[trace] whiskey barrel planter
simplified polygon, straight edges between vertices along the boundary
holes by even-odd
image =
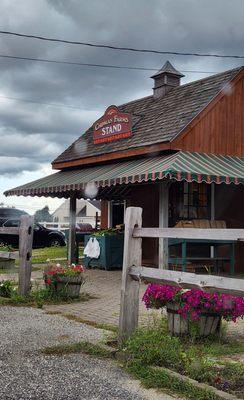
[[[80,293],[81,285],[83,281],[83,277],[79,276],[75,276],[77,277],[60,277],[58,282],[56,283],[55,288],[57,292],[61,292],[71,298],[78,298]]]
[[[190,333],[190,328],[191,320],[183,318],[183,316],[178,313],[179,305],[177,304],[167,304],[168,330],[172,335],[185,335]],[[211,334],[215,334],[220,331],[221,320],[221,316],[215,313],[207,312],[205,311],[201,313],[200,318],[196,323],[198,325],[199,331],[200,336],[207,336]]]
[[[13,259],[8,259],[0,258],[0,269],[10,269],[15,267],[15,260]]]

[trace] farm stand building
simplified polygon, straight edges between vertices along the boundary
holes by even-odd
[[[215,226],[212,220],[218,220],[222,227],[233,228],[244,228],[243,202],[244,196],[244,67],[238,68],[180,86],[181,74],[167,61],[162,69],[152,76],[154,83],[153,94],[117,107],[111,105],[102,117],[83,135],[57,158],[52,163],[53,168],[61,171],[52,175],[7,191],[5,195],[46,196],[71,198],[71,217],[75,207],[75,198],[86,198],[93,197],[102,201],[101,224],[103,228],[123,222],[124,210],[126,206],[139,206],[143,208],[143,220],[145,226],[175,226],[187,221],[194,226],[207,227]],[[145,265],[155,264],[168,266],[167,258],[168,244],[165,240],[143,239],[143,258]],[[238,242],[232,249],[231,257],[226,253],[226,249],[221,249],[222,268],[227,271],[228,257],[236,271],[244,271],[242,262],[244,255],[244,245]],[[193,248],[193,253],[196,257],[197,248]],[[189,264],[185,258],[184,267]]]

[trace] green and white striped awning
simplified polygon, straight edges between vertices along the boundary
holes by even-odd
[[[89,183],[93,183],[98,187],[106,187],[116,185],[123,185],[167,179],[172,179],[180,181],[184,180],[190,182],[195,181],[199,183],[203,182],[221,184],[244,184],[244,157],[235,157],[210,154],[195,153],[179,151],[179,152],[172,154],[133,160],[104,165],[100,165],[78,169],[61,171],[22,186],[4,192],[6,196],[16,195],[31,196],[50,196],[54,197],[59,194],[59,196],[65,192],[76,191],[83,191]]]

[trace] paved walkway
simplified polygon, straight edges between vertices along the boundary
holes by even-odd
[[[84,321],[89,321],[102,324],[118,325],[119,319],[120,300],[121,280],[121,271],[108,271],[91,269],[86,272],[87,277],[83,290],[95,297],[86,302],[73,303],[69,304],[45,306],[44,309],[49,312],[55,312],[72,315],[79,318]],[[139,322],[144,325],[152,323],[152,320],[160,315],[158,311],[152,310],[147,311],[143,303],[140,301],[139,318]],[[228,335],[244,338],[244,320],[241,320],[236,323],[228,323],[227,331]],[[38,282],[42,282],[42,271],[33,271],[31,278]],[[17,277],[16,273],[9,275],[0,275],[0,279],[16,279]],[[140,290],[140,298],[141,298],[147,286],[142,282]]]
[[[65,305],[46,306],[44,310],[51,311],[57,311],[66,314],[71,314],[83,319],[99,323],[102,323],[114,325],[118,325],[119,319],[120,300],[121,280],[121,271],[114,271],[94,270],[87,270],[87,279],[83,290],[97,298],[91,299],[87,302],[81,303],[76,303]],[[145,324],[151,320],[152,313],[146,310],[144,304],[140,301],[140,321]],[[140,291],[140,297],[141,299],[146,288],[146,285],[142,283]]]

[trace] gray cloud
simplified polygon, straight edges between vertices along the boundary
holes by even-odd
[[[113,0],[94,0],[90,1],[80,0],[26,0],[22,2],[15,0],[3,0],[0,6],[2,21],[1,29],[17,31],[32,34],[92,42],[147,48],[194,52],[213,52],[230,54],[234,53],[243,54],[244,21],[244,7],[243,0],[236,0],[234,4],[228,0],[158,0],[139,0],[118,2]],[[104,110],[110,104],[119,104],[151,93],[152,82],[149,78],[150,72],[75,67],[62,65],[0,59],[0,134],[1,140],[0,156],[5,158],[0,171],[2,175],[38,170],[40,166],[51,161],[87,128]],[[220,71],[241,65],[239,61],[186,57],[167,57],[150,54],[115,52],[110,50],[50,43],[33,40],[0,35],[1,53],[15,55],[93,63],[154,67],[160,67],[169,58],[179,70],[193,70]],[[72,105],[79,109],[57,108],[45,105],[4,99],[1,95],[48,103]],[[183,82],[207,76],[196,74],[187,74]]]
[[[7,156],[1,157],[0,155],[0,175],[2,176],[11,177],[15,178],[23,173],[23,172],[28,171],[36,171],[41,168],[41,163],[36,162],[33,160],[28,158],[22,157],[11,157]]]

